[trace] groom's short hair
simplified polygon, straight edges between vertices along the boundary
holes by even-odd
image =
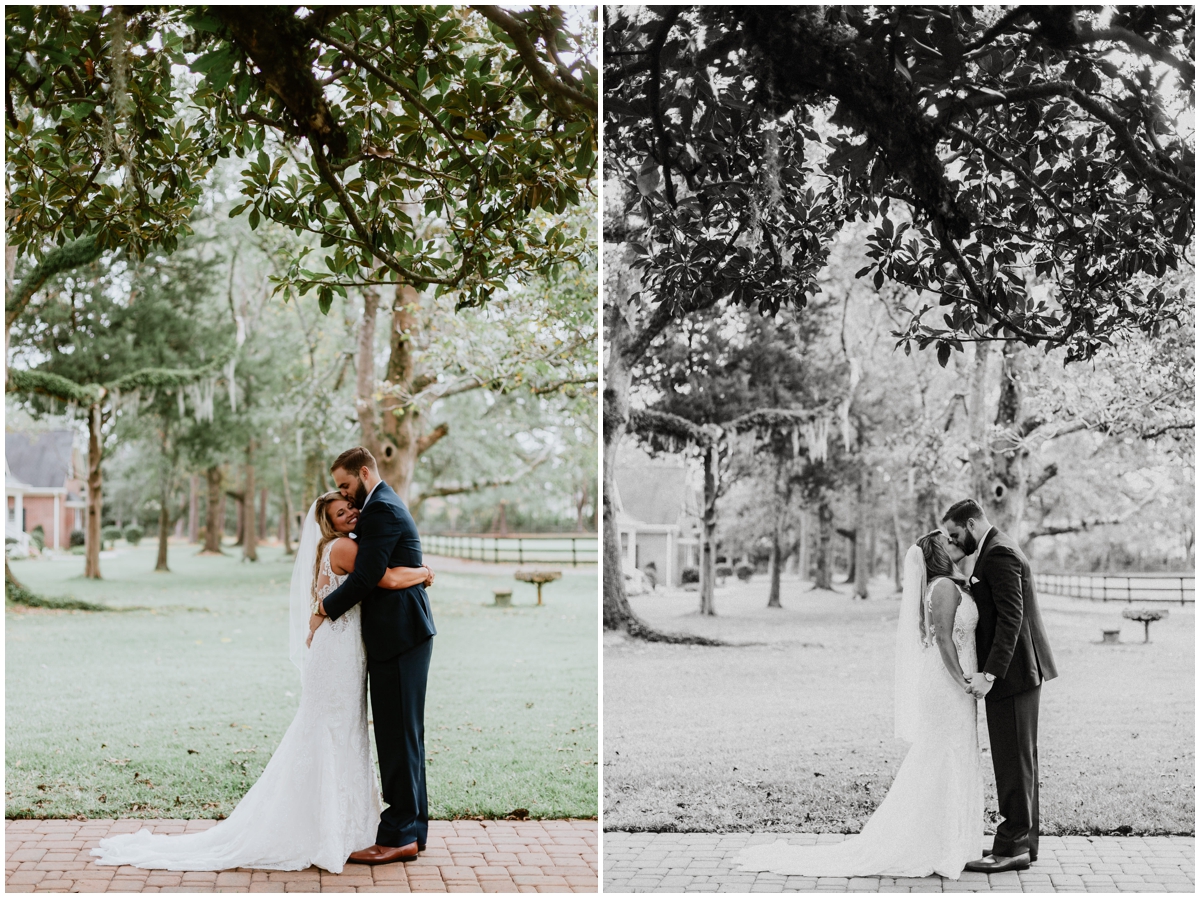
[[[377,462],[367,448],[359,446],[342,452],[335,460],[331,466],[330,471],[341,469],[349,473],[358,474],[362,467],[367,467],[373,474],[378,475]]]
[[[950,507],[942,518],[942,522],[950,521],[959,526],[964,527],[968,521],[973,519],[980,520],[984,518],[983,510],[977,502],[971,499],[965,499],[955,503]]]

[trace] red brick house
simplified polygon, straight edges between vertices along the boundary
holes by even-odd
[[[41,433],[6,432],[5,455],[6,537],[31,532],[40,524],[44,531],[46,548],[66,549],[71,530],[83,529],[85,510],[83,474],[85,470],[82,454],[75,446],[75,433],[69,430],[54,430]]]

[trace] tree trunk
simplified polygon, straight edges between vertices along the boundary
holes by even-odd
[[[258,541],[261,542],[265,541],[266,537],[267,513],[268,509],[268,488],[264,485],[260,490],[259,512],[258,519]]]
[[[281,514],[281,538],[284,544],[285,554],[290,555],[295,554],[290,542],[290,530],[293,517],[293,511],[290,499],[290,488],[288,480],[286,454],[281,453],[281,465],[283,500],[283,506]]]
[[[213,465],[206,469],[205,475],[207,490],[205,536],[204,553],[222,553],[221,544],[221,537],[223,529],[223,520],[221,516],[223,511],[224,496],[222,490],[222,477],[220,467]]]
[[[324,474],[322,461],[316,453],[310,452],[305,457],[305,464],[301,506],[305,514],[315,500],[324,493]]]
[[[798,557],[797,564],[799,576],[803,580],[809,579],[809,565],[810,561],[808,548],[809,532],[809,512],[805,509],[801,509],[798,518],[798,548],[797,553]]]
[[[397,285],[393,304],[390,339],[390,353],[386,379],[393,392],[381,402],[380,453],[377,457],[381,475],[403,500],[407,501],[415,472],[418,457],[445,434],[444,428],[431,438],[424,439],[425,417],[422,409],[414,403],[407,403],[400,397],[411,395],[417,372],[413,344],[419,331],[419,294],[412,286]]]
[[[244,499],[245,493],[243,492],[236,494],[231,494],[235,499],[236,505],[235,510],[236,514],[235,521],[235,546],[244,546],[245,542],[245,503]]]
[[[715,617],[714,597],[717,513],[716,508],[718,487],[717,480],[719,461],[719,446],[715,443],[705,449],[704,460],[704,504],[702,526],[702,544],[700,582],[700,614]]]
[[[257,533],[255,501],[255,465],[254,461],[255,441],[251,437],[246,448],[245,477],[243,491],[243,499],[240,504],[242,511],[242,525],[244,543],[243,550],[243,560],[257,561]]]
[[[991,448],[990,461],[991,484],[983,496],[985,510],[991,523],[1020,543],[1027,491],[1027,461],[1029,453],[1022,438],[1027,435],[1022,430],[1023,410],[1028,369],[1028,355],[1024,346],[1017,343],[1006,343],[1003,350],[1001,369],[1001,389],[995,422],[1000,437]]]
[[[989,435],[986,420],[986,404],[991,346],[987,343],[975,343],[974,348],[974,368],[971,378],[968,413],[968,461],[971,472],[972,497],[983,504],[990,485]]]
[[[768,604],[768,608],[781,608],[781,570],[782,566],[780,525],[777,517],[775,526],[773,530],[770,563],[770,586]]]
[[[831,557],[832,551],[833,521],[833,514],[832,509],[827,499],[822,498],[818,511],[818,521],[819,525],[818,544],[814,589],[833,590]]]
[[[783,464],[777,457],[775,468],[775,479],[772,499],[774,499],[771,555],[769,563],[770,569],[770,581],[768,607],[781,608],[781,572],[784,561],[781,548],[783,523],[790,500],[790,490],[785,490],[783,484]]]
[[[170,516],[167,504],[166,489],[160,491],[160,508],[158,526],[158,545],[155,572],[170,572],[168,565],[168,541],[170,533]]]
[[[893,556],[892,573],[896,592],[902,591],[903,585],[902,560],[907,551],[903,538],[894,485],[894,483],[889,486],[889,495],[891,502],[891,511],[893,542]]]
[[[603,397],[603,573],[603,627],[608,630],[624,630],[634,635],[646,628],[630,608],[626,592],[614,498],[616,494],[615,473],[617,450],[628,425],[631,382],[631,372],[623,354],[631,335],[628,324],[616,303],[608,303],[604,312],[608,340]]]
[[[169,448],[166,431],[164,426],[161,445],[160,476],[160,507],[158,525],[158,545],[155,572],[169,572],[168,561],[168,542],[170,534],[171,516],[169,507],[173,466],[168,454]]]
[[[189,543],[194,544],[198,542],[199,534],[199,476],[193,472],[189,479],[188,535]]]
[[[854,557],[855,561],[854,594],[858,599],[867,599],[870,563],[868,559],[867,516],[866,500],[867,484],[867,474],[865,464],[860,470],[857,488],[857,520],[855,530]]]
[[[91,406],[89,413],[89,423],[87,497],[85,543],[85,579],[101,579],[99,559],[101,544],[102,488],[102,473],[101,469],[102,453],[101,412],[99,404]]]
[[[868,564],[867,573],[868,579],[875,575],[877,568],[877,552],[878,548],[877,543],[878,530],[877,523],[873,515],[868,523],[869,532],[867,544],[867,556]]]
[[[582,484],[580,496],[576,504],[577,515],[576,526],[576,532],[585,532],[585,521],[584,510],[587,504],[589,496],[588,481],[585,479]]]
[[[376,287],[367,287],[362,290],[364,309],[357,336],[356,359],[356,390],[355,405],[363,444],[375,457],[380,467],[380,477],[395,489],[397,485],[384,471],[382,446],[380,442],[379,431],[380,410],[375,394],[376,381],[375,360],[375,339],[380,296]]]
[[[227,494],[223,490],[219,499],[219,540],[223,541],[226,532],[227,522]]]

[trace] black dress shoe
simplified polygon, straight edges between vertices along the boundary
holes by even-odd
[[[418,847],[418,851],[425,851],[426,849],[426,844],[424,843],[418,842],[417,847]]]
[[[1032,863],[1028,852],[1011,857],[988,855],[978,860],[968,862],[963,869],[970,872],[997,873],[1026,870]]]

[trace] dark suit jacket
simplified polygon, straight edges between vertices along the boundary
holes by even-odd
[[[358,549],[354,569],[345,582],[324,599],[324,608],[330,619],[336,619],[356,604],[362,601],[361,620],[364,641],[368,657],[374,660],[387,660],[415,646],[436,634],[428,597],[423,586],[419,585],[399,590],[384,589],[377,585],[388,567],[419,567],[423,564],[420,540],[416,526],[406,506],[385,482],[379,482],[361,511],[355,532]]]
[[[1040,614],[1029,562],[1013,540],[993,526],[983,540],[971,578],[971,591],[979,612],[976,639],[977,652],[982,671],[995,675],[996,679],[986,699],[997,700],[1027,691],[1054,677],[1057,673]]]

